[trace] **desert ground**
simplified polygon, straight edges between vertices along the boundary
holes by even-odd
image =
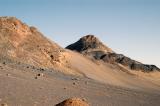
[[[87,72],[87,77],[78,76],[74,75],[67,75],[58,71],[54,70],[44,69],[37,67],[32,66],[25,64],[15,64],[11,62],[5,64],[1,62],[0,67],[0,103],[2,104],[6,103],[9,106],[53,106],[61,102],[66,99],[73,97],[83,98],[92,106],[159,106],[160,102],[159,98],[160,98],[160,89],[151,89],[151,87],[146,88],[138,87],[133,87],[133,85],[129,87],[121,85],[117,85],[120,83],[117,81],[113,80],[113,82],[108,83],[107,79],[111,81],[110,77],[117,77],[115,72],[115,76],[106,77],[106,82],[103,82],[96,80],[91,79],[96,76],[89,76],[90,72]],[[96,72],[91,75],[97,74],[97,80],[100,73]],[[126,77],[128,76],[123,76]]]

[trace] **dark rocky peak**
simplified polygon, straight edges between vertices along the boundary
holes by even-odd
[[[113,52],[113,51],[102,43],[98,38],[93,35],[88,35],[86,36],[85,36],[81,38],[76,42],[66,47],[67,49],[74,50],[79,52],[83,52],[96,51],[102,51],[109,52]]]

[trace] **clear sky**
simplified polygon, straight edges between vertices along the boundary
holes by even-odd
[[[151,64],[155,64],[160,67],[160,0],[0,0],[0,16],[14,16],[18,18],[29,25],[37,27],[44,35],[56,42],[63,47],[78,40],[81,37],[88,34],[93,34],[95,35],[115,51],[126,55],[141,62]]]

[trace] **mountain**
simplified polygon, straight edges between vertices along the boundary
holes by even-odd
[[[63,48],[54,42],[48,39],[39,31],[35,27],[31,27],[22,22],[18,19],[14,17],[0,17],[0,105],[5,106],[57,106],[73,105],[88,106],[88,105],[95,106],[139,106],[143,105],[148,106],[159,106],[160,102],[159,100],[160,94],[160,72],[154,69],[146,71],[133,71],[134,67],[130,67],[130,64],[134,63],[142,65],[144,69],[144,67],[142,63],[133,60],[123,55],[115,53],[113,50],[106,46],[99,40],[95,36],[91,35],[86,36],[82,38],[77,42],[67,47],[68,49]],[[151,66],[147,66],[152,68],[157,66]]]
[[[108,47],[103,44],[100,40],[93,35],[89,35],[85,36],[81,38],[76,42],[66,47],[66,49],[68,49],[79,52],[84,55],[86,55],[86,56],[97,60],[101,60],[108,63],[115,64],[115,63],[120,64],[129,68],[132,70],[140,70],[145,72],[160,71],[160,69],[154,65],[151,65],[143,64],[128,57],[122,54],[118,54],[116,53]]]

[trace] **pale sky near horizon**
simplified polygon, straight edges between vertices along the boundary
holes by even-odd
[[[94,34],[108,46],[118,53],[121,53],[134,59],[147,64],[154,64],[160,67],[160,0],[0,0],[0,16],[14,16],[18,18],[29,25],[37,27],[43,34],[57,43],[63,47],[76,41],[81,37],[88,34]]]

